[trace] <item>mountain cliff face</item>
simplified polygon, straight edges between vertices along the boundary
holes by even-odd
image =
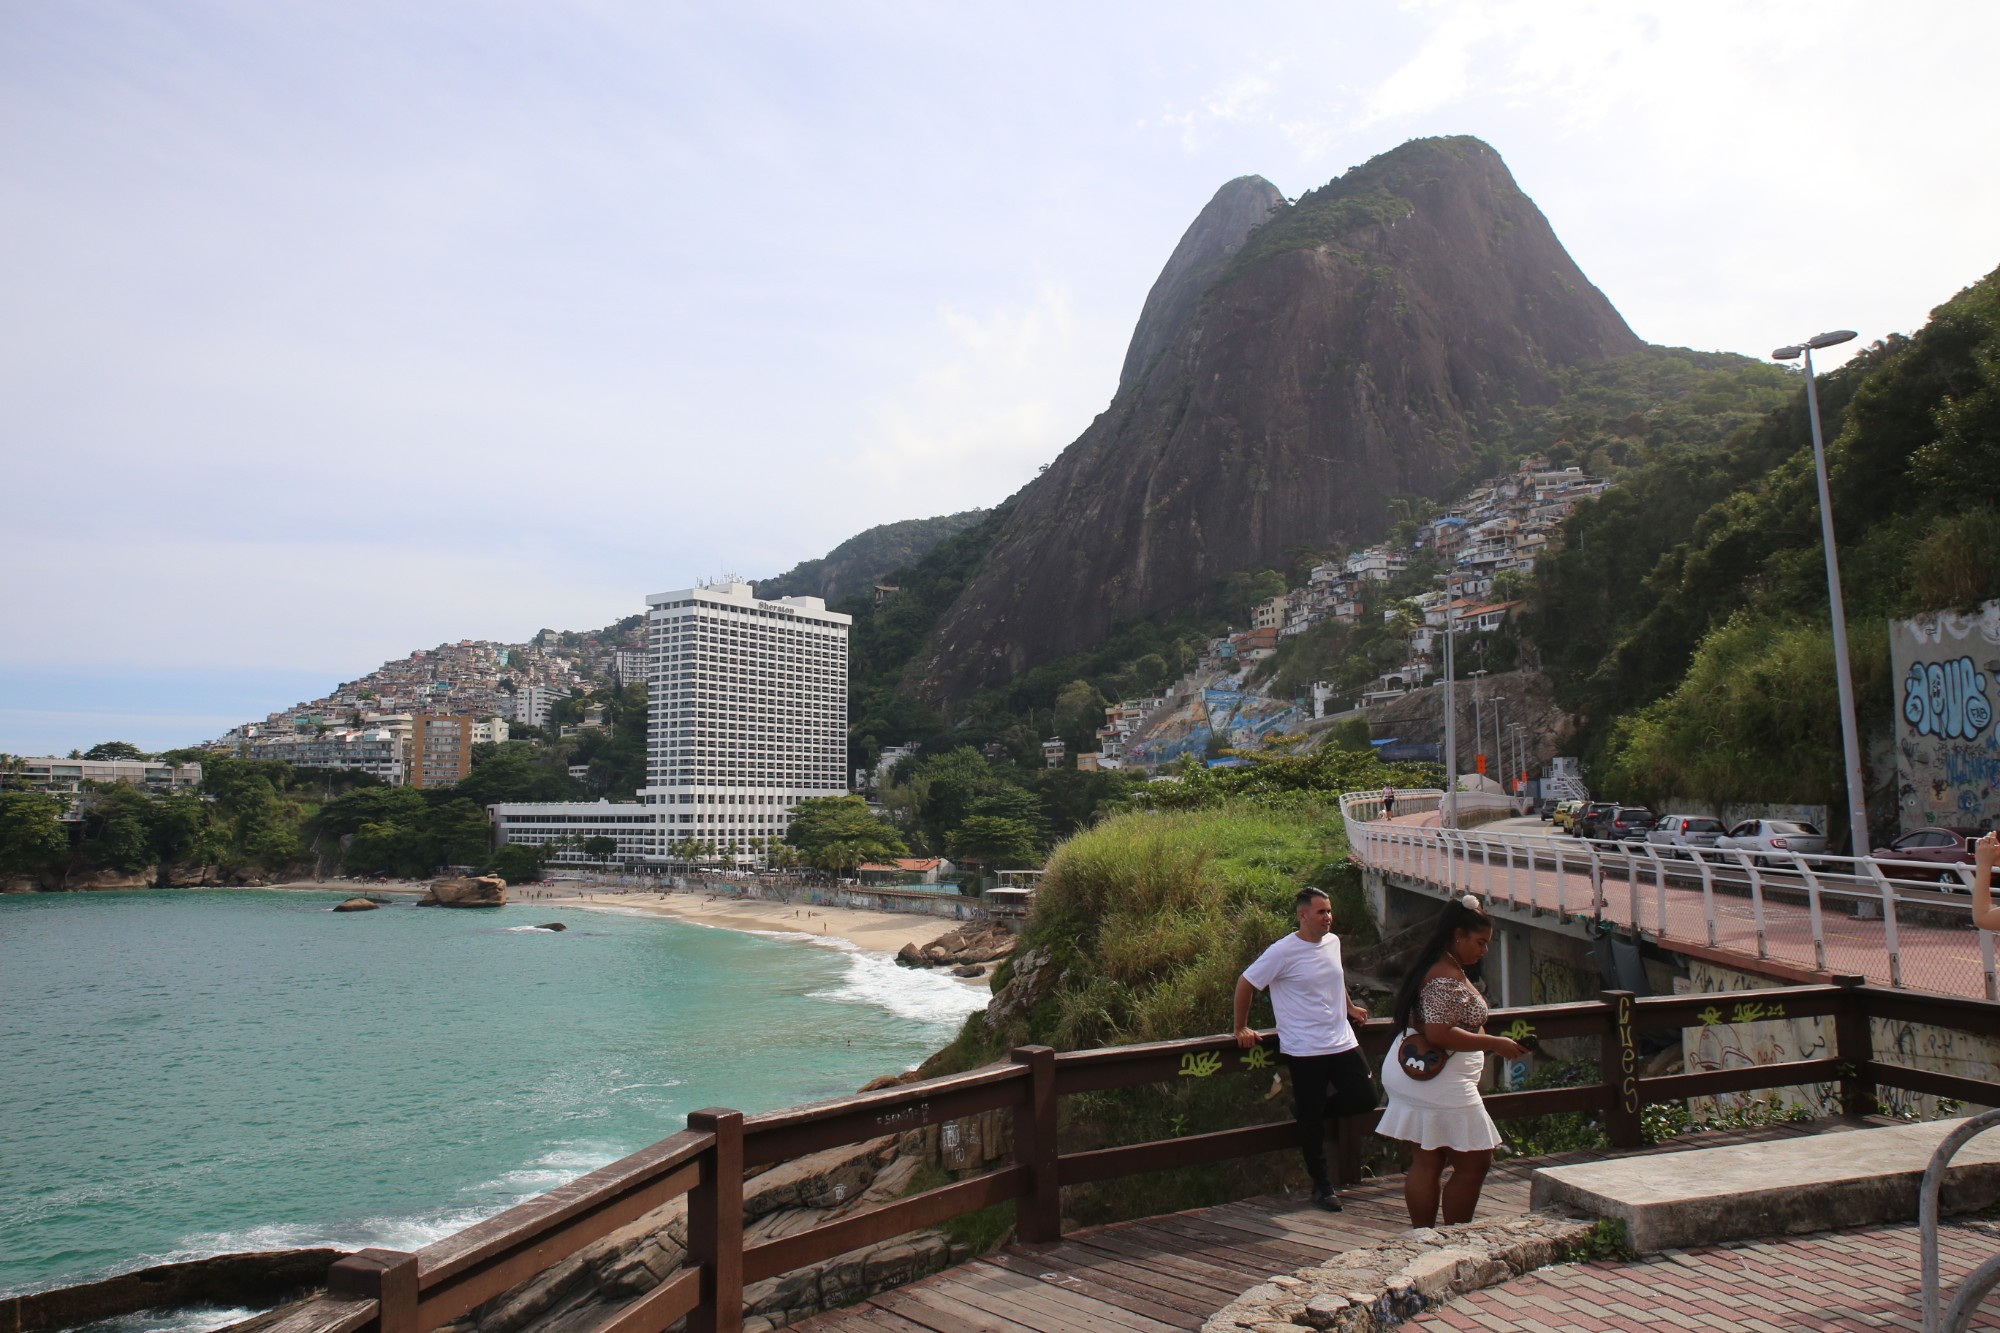
[[[1230,182],[1196,221],[1148,298],[1112,405],[1019,496],[992,548],[905,676],[905,687],[934,702],[948,702],[1099,641],[1116,621],[1179,607],[1234,571],[1286,565],[1295,549],[1378,540],[1390,525],[1388,500],[1403,493],[1437,498],[1469,462],[1482,425],[1559,396],[1554,372],[1573,363],[1634,353],[1644,345],[1569,258],[1542,215],[1488,145],[1465,137],[1411,141],[1275,212],[1233,246],[1234,233],[1275,191],[1254,176]],[[1191,301],[1190,285],[1214,272]]]
[[[1148,295],[1128,349],[1119,382],[1120,393],[1142,375],[1167,348],[1196,309],[1202,296],[1253,231],[1286,206],[1283,195],[1269,182],[1258,176],[1243,176],[1225,184],[1199,214],[1179,242]]]

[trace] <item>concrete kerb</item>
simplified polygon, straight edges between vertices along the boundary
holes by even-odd
[[[1341,1252],[1320,1265],[1302,1268],[1252,1287],[1204,1322],[1200,1333],[1295,1333],[1302,1327],[1339,1333],[1372,1333],[1397,1326],[1459,1294],[1502,1283],[1537,1268],[1567,1259],[1572,1250],[1590,1240],[1596,1224],[1589,1220],[1540,1213],[1408,1232],[1403,1238],[1378,1246]]]
[[[1737,1239],[1823,1231],[1916,1219],[1920,1181],[1939,1142],[1963,1121],[1956,1119],[1866,1129],[1795,1139],[1617,1159],[1536,1170],[1530,1206],[1611,1218],[1624,1223],[1629,1246],[1639,1254]],[[2000,1135],[1966,1146],[1946,1176],[1942,1202],[1946,1212],[1973,1211],[2000,1202]]]

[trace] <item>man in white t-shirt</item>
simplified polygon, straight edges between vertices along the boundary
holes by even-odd
[[[1308,886],[1295,897],[1299,929],[1272,944],[1240,977],[1235,989],[1233,1030],[1240,1048],[1254,1047],[1259,1037],[1247,1024],[1256,990],[1270,990],[1281,1054],[1291,1071],[1294,1110],[1302,1153],[1313,1184],[1313,1203],[1334,1212],[1341,1208],[1329,1176],[1324,1145],[1326,1117],[1364,1116],[1376,1107],[1375,1087],[1352,1024],[1367,1020],[1368,1010],[1348,1000],[1338,937],[1332,933],[1332,905],[1325,892]]]

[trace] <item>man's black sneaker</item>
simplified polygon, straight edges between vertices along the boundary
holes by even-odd
[[[1311,1198],[1313,1205],[1325,1211],[1336,1212],[1343,1211],[1337,1194],[1331,1187],[1317,1186],[1313,1190]]]

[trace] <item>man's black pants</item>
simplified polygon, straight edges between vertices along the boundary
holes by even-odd
[[[1326,1055],[1285,1057],[1291,1072],[1293,1111],[1304,1161],[1315,1188],[1331,1188],[1325,1150],[1325,1121],[1329,1115],[1338,1118],[1363,1115],[1373,1110],[1378,1102],[1367,1059],[1359,1048]]]

